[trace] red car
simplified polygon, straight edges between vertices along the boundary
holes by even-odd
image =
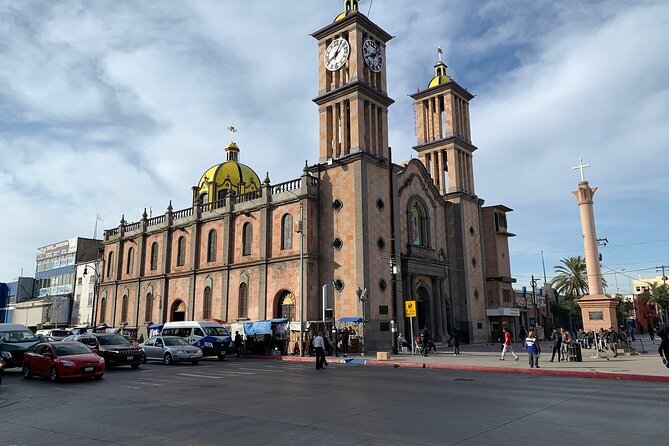
[[[48,377],[52,383],[67,378],[89,378],[100,379],[105,372],[105,360],[93,352],[87,346],[77,342],[60,341],[62,342],[51,342],[38,344],[32,351],[26,352],[22,370],[24,379],[30,379],[34,375]]]

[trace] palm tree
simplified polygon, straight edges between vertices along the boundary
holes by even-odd
[[[654,305],[662,311],[663,318],[662,318],[665,324],[667,320],[666,313],[669,308],[669,285],[665,284],[660,284],[657,282],[648,282],[649,288],[644,294],[645,298],[649,304]]]
[[[550,284],[560,293],[569,298],[574,299],[581,297],[588,292],[588,281],[586,263],[584,258],[580,256],[570,257],[561,260],[562,265],[558,265],[554,267],[556,274]],[[605,288],[606,282],[602,276],[602,283]]]

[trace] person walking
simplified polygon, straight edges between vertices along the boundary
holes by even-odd
[[[648,333],[651,341],[654,341],[655,334],[655,330],[652,324],[649,325]]]
[[[348,351],[349,337],[349,333],[348,328],[344,327],[340,329],[340,338],[342,346],[342,352],[344,357],[347,357]]]
[[[316,360],[316,364],[315,365],[317,370],[321,369],[327,366],[327,362],[325,358],[325,345],[323,337],[321,332],[318,332],[317,336],[313,339],[312,343],[314,348]]]
[[[562,361],[561,360],[561,353],[562,337],[560,332],[556,327],[552,333],[552,339],[553,343],[552,356],[550,362],[554,362],[555,356],[557,352],[558,358],[558,362]]]
[[[658,352],[661,358],[664,365],[669,367],[669,336],[665,330],[661,330],[657,335],[661,338],[661,342],[658,348]]]
[[[236,350],[237,359],[238,357],[239,359],[242,346],[242,338],[238,330],[235,333],[234,342],[233,340]]]
[[[541,350],[539,342],[536,337],[536,333],[531,330],[528,335],[525,341],[525,345],[528,355],[529,364],[531,368],[540,368],[539,363],[539,358]]]
[[[618,335],[617,331],[612,327],[611,327],[608,333],[608,340],[609,346],[611,350],[613,353],[613,357],[617,357],[618,355],[617,349]]]
[[[506,327],[504,327],[503,332],[504,339],[503,348],[500,360],[505,360],[505,355],[508,350],[511,353],[517,362],[520,359],[513,350],[510,330]]]
[[[561,347],[561,356],[564,361],[569,361],[569,348],[572,342],[572,338],[568,330],[562,328],[561,331],[562,342]]]
[[[524,326],[522,325],[521,324],[518,335],[519,337],[519,342],[523,347],[524,349],[524,340],[525,340],[527,336],[527,332]]]
[[[457,330],[455,328],[452,333],[452,345],[454,349],[454,356],[459,356],[460,352],[460,337]]]

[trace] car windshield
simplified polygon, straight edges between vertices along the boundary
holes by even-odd
[[[70,335],[70,332],[65,330],[52,330],[51,332],[51,336],[60,337],[65,337]]]
[[[58,343],[53,345],[54,351],[57,356],[65,356],[72,355],[87,354],[92,353],[90,349],[85,345],[80,343],[74,344],[62,344]]]
[[[38,337],[29,330],[22,330],[18,330],[8,331],[4,331],[0,332],[0,341],[6,343],[13,343],[34,342],[38,341]]]
[[[165,345],[168,346],[184,346],[191,345],[183,339],[181,338],[164,338]]]
[[[127,339],[122,336],[118,335],[105,335],[103,336],[98,336],[98,342],[102,345],[130,345],[130,343]]]
[[[230,334],[229,333],[225,327],[204,327],[204,330],[207,335],[216,336],[227,336]]]

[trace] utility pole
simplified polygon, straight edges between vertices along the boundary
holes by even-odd
[[[662,278],[663,284],[665,284],[666,285],[668,278],[665,273],[665,270],[669,269],[669,266],[663,265],[659,266],[657,266],[656,269],[657,272],[662,272]]]
[[[390,145],[388,148],[388,173],[390,228],[390,248],[391,288],[391,315],[393,323],[391,329],[391,348],[392,354],[398,354],[398,334],[396,324],[398,324],[398,305],[396,293],[396,282],[397,268],[396,261],[395,238],[394,205],[393,176],[392,151]]]

